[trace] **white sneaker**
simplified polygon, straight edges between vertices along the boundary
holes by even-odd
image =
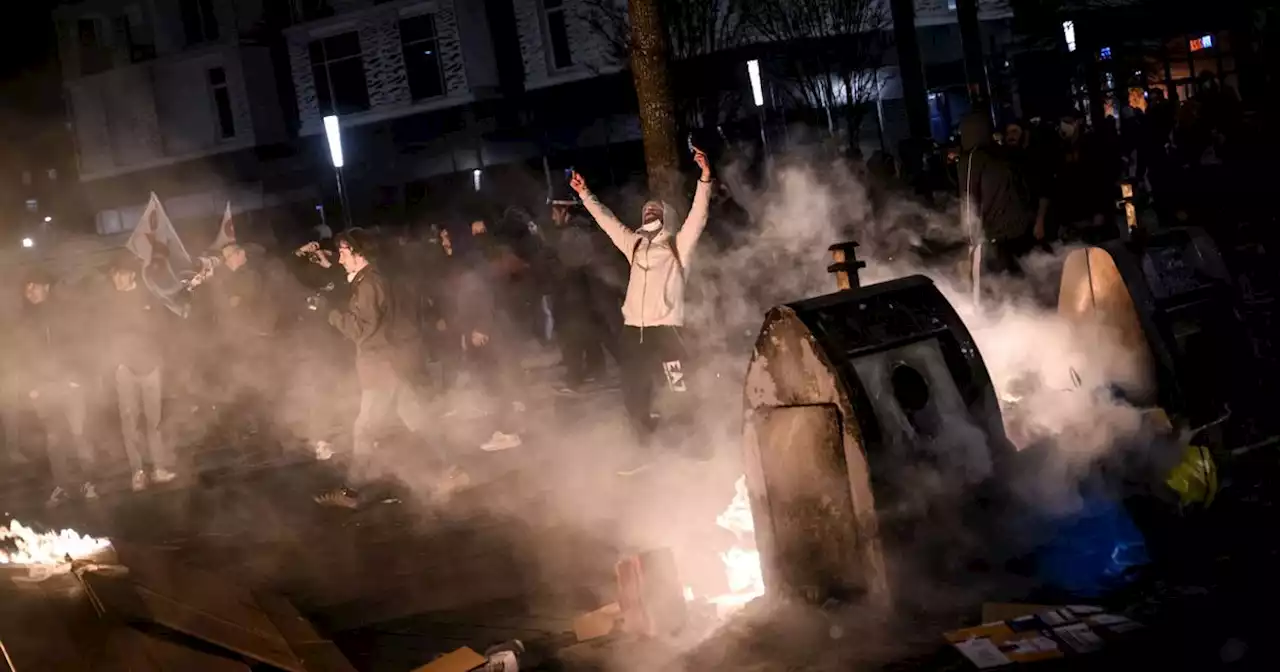
[[[177,477],[176,473],[167,469],[157,467],[153,471],[151,477],[151,482],[155,484],[163,484],[171,482]]]
[[[522,440],[520,436],[516,434],[506,434],[500,431],[495,431],[492,436],[486,443],[481,446],[481,450],[488,452],[496,452],[518,447],[522,445]]]
[[[89,500],[95,500],[98,498],[98,494],[93,483],[89,482],[84,482],[81,487],[81,493],[84,499]]]
[[[50,508],[56,507],[67,501],[69,497],[68,493],[61,487],[57,486],[53,490],[46,502],[46,505]]]
[[[144,490],[148,484],[148,480],[146,472],[143,470],[139,470],[134,472],[132,476],[131,487],[134,492],[138,492]]]
[[[334,454],[331,442],[321,440],[316,442],[315,441],[314,450],[315,459],[319,461],[326,461],[332,458]]]

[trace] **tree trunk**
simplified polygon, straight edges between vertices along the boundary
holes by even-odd
[[[891,0],[890,6],[894,30],[894,40],[898,55],[899,71],[903,87],[903,93],[911,136],[917,140],[930,138],[930,118],[923,66],[916,33],[914,4],[912,0]]]
[[[655,197],[674,203],[681,201],[679,193],[679,160],[673,97],[667,68],[668,38],[660,12],[658,0],[628,0],[631,29],[631,68],[639,105],[639,112],[650,193]]]
[[[989,90],[980,22],[978,16],[978,0],[957,0],[957,14],[961,34],[968,93],[972,111],[985,113],[995,124],[994,113],[994,106]]]

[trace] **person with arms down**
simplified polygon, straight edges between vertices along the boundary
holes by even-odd
[[[19,336],[18,345],[23,361],[19,374],[23,379],[23,386],[46,432],[46,446],[54,487],[46,504],[52,507],[61,505],[76,491],[87,500],[96,500],[98,496],[92,477],[96,463],[96,453],[85,432],[86,412],[86,373],[74,320],[77,311],[53,290],[53,278],[41,271],[34,271],[23,282],[24,305],[22,315],[16,327]],[[70,439],[70,448],[63,439],[64,428]]]
[[[710,163],[705,153],[695,147],[694,159],[701,172],[690,211],[679,231],[674,231],[676,215],[674,209],[663,201],[651,200],[644,204],[640,228],[628,229],[589,189],[583,177],[574,171],[570,183],[587,210],[630,264],[630,273],[622,311],[624,325],[620,348],[624,354],[622,383],[624,400],[631,422],[643,445],[648,442],[657,426],[654,410],[655,383],[661,380],[672,393],[687,394],[690,368],[682,334],[685,316],[685,286],[696,245],[707,224],[712,185]],[[619,472],[625,475],[643,469],[648,461],[642,460]]]

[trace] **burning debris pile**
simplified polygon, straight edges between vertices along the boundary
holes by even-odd
[[[69,529],[40,533],[16,520],[11,520],[8,526],[0,527],[0,565],[36,565],[53,566],[65,564],[71,560],[84,559],[110,548],[111,540],[83,535]]]

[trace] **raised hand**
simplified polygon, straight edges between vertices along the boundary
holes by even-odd
[[[705,152],[697,147],[694,147],[694,161],[701,169],[702,173],[700,179],[705,182],[711,180],[711,170],[709,160]]]
[[[577,171],[573,171],[569,183],[571,188],[581,197],[585,197],[589,191],[585,180]]]

